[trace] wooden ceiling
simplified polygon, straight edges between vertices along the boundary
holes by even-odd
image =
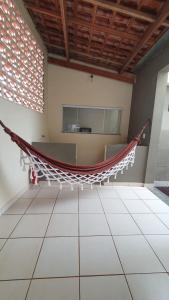
[[[50,62],[74,68],[85,68],[83,63],[93,66],[89,72],[95,74],[94,70],[106,69],[106,74],[112,74],[125,81],[133,81],[133,71],[135,66],[157,41],[169,28],[169,0],[87,0],[23,0],[47,48],[49,56],[53,54],[57,55],[57,59],[49,58]],[[74,60],[78,62],[74,64]]]

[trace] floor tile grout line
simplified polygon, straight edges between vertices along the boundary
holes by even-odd
[[[148,244],[159,261],[166,272],[168,272],[165,267],[161,260],[151,245],[146,236],[142,231],[140,227],[137,223],[133,217],[132,213],[129,210],[125,203],[120,195],[119,195],[128,212],[129,212],[129,214],[133,220],[140,230],[142,234],[142,235],[145,239]],[[148,205],[144,200],[148,200],[146,199],[142,199],[135,191],[133,192],[137,195],[138,199],[142,200],[146,207],[150,210],[151,214],[152,214],[157,217],[162,224],[165,225],[166,228],[169,229],[156,214]],[[161,234],[154,234],[157,235],[163,235]],[[162,201],[161,199],[157,197],[158,199]],[[153,192],[151,191],[150,191],[151,193]],[[152,200],[154,199],[149,199]],[[153,234],[148,234],[151,235]]]
[[[103,277],[124,276],[124,273],[109,273],[107,274],[87,274],[78,276],[78,275],[60,276],[41,277],[36,277],[32,278],[32,277],[23,278],[5,279],[0,280],[0,282],[4,282],[21,281],[39,280],[52,279],[62,279],[75,278],[79,279],[82,278],[99,277]],[[129,273],[125,273],[126,276],[135,275],[147,275],[160,274],[164,274],[169,275],[169,272],[165,272],[166,271],[162,272],[143,272],[139,273],[135,272]]]
[[[80,265],[80,218],[79,211],[80,203],[79,190],[79,186],[78,189],[78,257],[79,261],[78,259],[79,265],[79,300],[81,299],[81,287],[80,289],[81,285],[81,281],[80,279],[81,277],[80,278],[81,273],[80,275],[81,270]]]
[[[127,286],[132,300],[134,300],[131,291],[128,281],[127,277],[125,273],[125,271],[122,264],[121,259],[116,246],[113,236],[111,235],[112,240],[117,254],[122,270],[123,271]],[[109,224],[108,221],[103,205],[101,200],[100,195],[99,198],[104,214],[106,221],[110,232],[111,234],[111,229]],[[98,195],[100,194],[99,193],[97,189]]]
[[[162,221],[158,215],[159,214],[161,213],[159,212],[154,212],[151,207],[149,207],[147,203],[146,204],[144,200],[143,199],[144,204],[150,209],[151,212],[152,210],[152,213],[160,222],[161,223],[169,230],[169,227]],[[159,200],[163,201],[160,199],[159,199]]]
[[[168,229],[169,229],[169,226],[166,225],[165,222],[162,221],[158,215],[158,214],[162,214],[160,213],[154,213],[154,214],[164,226]]]
[[[29,187],[27,191],[26,192],[31,190],[35,190],[36,191],[34,196],[32,197],[35,198],[36,198],[37,195],[40,190],[40,187],[39,186],[33,187],[30,188],[30,184]],[[25,197],[25,199],[30,199],[26,197]],[[23,196],[19,197],[22,198],[22,197]],[[23,195],[24,195],[24,194],[23,193]],[[31,200],[31,197],[30,198]]]
[[[151,214],[152,214],[157,217],[158,220],[168,229],[169,229],[169,227],[162,221],[158,215],[159,214],[161,213],[159,212],[154,212],[152,208],[144,201],[149,199],[141,199],[141,198],[138,194],[139,199],[142,200],[146,207],[150,210]],[[159,200],[163,202],[162,199],[161,199],[157,197],[158,198],[153,200]],[[164,212],[161,214],[169,214],[169,211],[168,213]],[[149,192],[154,193],[152,191]],[[154,199],[150,199],[148,200],[152,200]],[[165,204],[167,205],[166,202]]]
[[[54,203],[51,214],[50,215],[48,223],[46,228],[45,233],[42,239],[42,241],[38,255],[35,263],[34,270],[33,270],[29,285],[28,286],[27,292],[26,293],[25,300],[27,299],[30,288],[33,278],[38,262],[40,256],[44,243],[47,231],[48,231],[48,229],[53,213],[56,203],[58,195],[59,195],[59,194],[58,190],[56,196]]]
[[[154,213],[152,212],[137,212],[139,213],[133,212],[135,213],[131,213],[135,215],[139,214],[146,215],[154,214],[157,215],[155,214],[169,215],[169,213],[161,212]],[[99,212],[81,212],[78,214],[82,215],[81,214],[83,215],[88,214],[103,215],[105,213]],[[51,212],[37,213],[33,213],[34,212],[30,213],[26,213],[26,215],[42,215],[51,214]],[[130,213],[126,212],[125,213],[123,212],[119,212],[121,213],[117,212],[118,213],[110,212],[106,212],[106,214],[116,215],[120,214],[123,215],[127,215]],[[53,215],[56,215],[61,214],[59,215],[65,214],[70,215],[68,214],[73,214],[77,215],[78,213],[76,212],[71,212],[59,213],[55,213],[54,211]],[[9,215],[11,216],[16,215],[22,215],[20,216],[24,215],[20,213],[15,213],[11,214],[2,214],[6,216]],[[122,199],[117,199],[120,200]]]
[[[153,200],[160,199],[156,196],[158,195],[156,195],[150,190],[145,187],[143,188],[145,188],[151,193],[157,197],[158,198],[147,198],[149,197],[145,198],[141,198],[139,194],[137,194],[136,190],[135,192],[135,188],[138,188],[137,187],[138,186],[134,187],[134,190],[133,189],[133,187],[129,187],[132,188],[132,192],[136,195],[136,198],[130,199],[132,198],[122,198],[122,197],[118,191],[117,192],[120,198],[120,199],[133,200]]]
[[[32,275],[27,291],[25,298],[25,300],[27,299],[28,294],[31,284],[34,274],[36,268],[40,255],[44,242],[45,238],[50,222],[51,219],[53,214],[52,214],[54,210],[58,195],[59,195],[59,191],[58,190],[56,196],[53,206],[52,211],[50,215],[48,223],[46,229],[44,236],[42,238],[42,242],[37,258],[34,268]]]
[[[20,216],[22,216],[16,225],[17,226],[19,222],[20,222],[22,218],[26,213],[27,210],[29,206],[28,206],[23,215]],[[160,272],[153,272],[151,273],[150,274],[155,274],[160,273]],[[35,195],[35,198],[33,198],[30,204],[31,205],[33,201],[36,197]],[[55,203],[53,207],[53,209],[54,209],[56,202],[57,199],[55,199]],[[151,246],[150,244],[150,246],[157,257],[158,257],[154,251],[154,250]],[[129,212],[128,214],[132,217],[132,213]],[[135,273],[138,274],[147,274],[149,273]],[[81,275],[83,276],[78,276],[81,277],[86,276],[88,275]],[[162,273],[167,273],[169,276],[168,272],[161,272]],[[98,276],[96,275],[91,275],[91,277],[94,276]],[[97,275],[100,276],[107,276],[105,275]],[[153,212],[151,214],[157,215]],[[156,235],[162,235],[160,234],[153,234]],[[146,235],[144,234],[140,234],[144,236]],[[109,275],[111,276],[115,275],[113,274]],[[49,214],[48,212],[48,215],[50,215],[53,213]],[[9,236],[7,240],[10,239]],[[79,217],[79,213],[78,211],[78,215]],[[80,234],[78,237],[80,238]],[[119,199],[122,200],[123,202],[123,199]],[[143,200],[144,202],[144,199],[140,199]],[[12,230],[11,235],[13,232]],[[127,274],[129,275],[132,273]],[[169,213],[164,213],[167,214]],[[136,225],[139,227],[137,224]],[[168,234],[163,234],[166,235]],[[118,275],[120,274],[115,274]],[[32,278],[35,279],[37,278]],[[3,280],[6,281],[8,280]],[[95,212],[94,214],[96,214]],[[110,214],[112,214],[111,212]],[[150,235],[152,235],[151,233]],[[59,237],[58,235],[57,237]],[[32,238],[31,236],[30,238]],[[123,273],[122,275],[124,275]],[[74,275],[73,277],[75,277]],[[50,276],[49,278],[51,278]],[[58,278],[57,276],[56,278]],[[65,278],[64,276],[63,278]],[[146,203],[145,204],[146,206]],[[14,229],[15,231],[15,228]],[[2,251],[2,248],[1,249]]]
[[[19,216],[21,216],[19,220],[16,224],[6,240],[2,247],[1,249],[0,247],[0,253],[4,247],[5,246],[7,242],[10,238],[17,226],[20,222],[26,213],[27,209],[28,210],[35,198],[36,197],[33,197],[29,204],[22,215]]]
[[[31,199],[34,198],[32,199],[36,198],[37,195],[40,189],[39,187],[33,188],[30,189],[30,185],[28,189],[28,190],[25,191],[25,193],[22,193],[24,194],[20,196],[14,203],[18,200],[23,199]],[[34,197],[23,197],[26,192],[30,191],[31,190],[37,191],[34,193],[36,194],[32,196]]]
[[[112,237],[110,236],[116,237],[137,236],[169,236],[169,233],[165,234],[147,234],[139,233],[141,234],[105,234],[87,235],[65,235],[61,236],[57,235],[51,236],[45,236],[46,240],[47,239],[51,238],[73,238],[71,237],[78,238],[78,237],[81,238],[98,237],[102,237],[106,236],[107,237]],[[20,237],[13,237],[7,239],[11,240],[24,239],[34,239],[41,238],[41,240],[44,236],[22,236]],[[0,238],[0,240],[5,240],[8,238],[4,238]],[[138,225],[137,226],[138,228]]]
[[[125,203],[125,201],[122,201],[126,199],[120,198],[125,206],[127,210],[129,213],[130,214],[132,215],[137,214],[144,214],[142,215],[147,214],[149,215],[150,214],[155,216],[160,222],[161,223],[168,229],[169,229],[169,227],[159,218],[157,214],[159,213],[155,213],[152,209],[152,208],[144,201],[149,199],[142,199],[138,194],[138,199],[143,201],[144,205],[150,210],[150,213],[134,213],[130,212],[130,211]],[[165,214],[169,214],[169,212],[167,213],[162,213]],[[158,199],[163,202],[160,198]],[[137,224],[136,221],[135,223]],[[129,198],[128,200],[130,200]],[[150,198],[149,200],[151,200]]]
[[[137,194],[138,193],[134,191],[135,194],[137,195],[138,199],[143,200],[143,201],[146,200],[161,200],[163,203],[163,200],[156,195],[153,191],[145,187],[143,188],[145,188],[152,194],[156,196],[155,198],[146,198],[148,197],[144,198],[146,197],[142,198],[141,198],[139,194]]]
[[[143,232],[140,227],[135,220],[130,212],[129,213],[134,222],[138,227],[140,230],[142,234],[142,235],[149,246],[152,250],[155,255],[162,266],[166,272],[168,272],[165,267],[161,260],[151,245],[146,237],[146,236]],[[129,211],[127,207],[125,204],[124,202],[124,204],[126,207],[127,210]]]

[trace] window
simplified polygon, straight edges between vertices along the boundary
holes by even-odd
[[[36,42],[28,27],[22,18],[19,11],[15,5],[13,0],[3,0],[0,9],[0,97],[16,103],[24,105],[29,108],[33,109],[40,112],[43,112],[43,107],[44,103],[43,98],[43,61],[44,59],[42,51]]]
[[[69,106],[65,106],[67,105],[63,106],[63,132],[76,133],[82,132],[84,133],[107,134],[119,134],[120,132],[121,110],[120,108],[107,108],[91,107]]]

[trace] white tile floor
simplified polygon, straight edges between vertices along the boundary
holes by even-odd
[[[42,185],[38,187],[29,189],[4,215],[0,216],[0,300],[108,300],[112,299],[119,300],[169,300],[169,207],[148,189],[141,187],[96,187],[92,190],[85,188],[83,192],[77,188],[72,192],[66,187],[60,192],[58,187],[53,186],[49,188]]]

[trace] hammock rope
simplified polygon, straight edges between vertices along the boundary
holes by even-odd
[[[140,141],[143,134],[145,130],[150,124],[150,120],[147,120],[145,124],[137,136],[126,146],[116,154],[112,157],[108,159],[98,163],[94,165],[73,165],[57,160],[55,160],[43,154],[15,133],[13,132],[0,121],[0,124],[4,130],[11,138],[11,140],[17,144],[21,150],[21,154],[20,159],[23,166],[25,170],[27,165],[30,170],[30,178],[33,184],[38,184],[39,179],[45,178],[50,186],[51,181],[56,181],[60,184],[60,188],[62,188],[62,183],[66,182],[70,184],[72,190],[75,183],[76,184],[80,184],[83,190],[83,184],[90,184],[92,189],[92,184],[97,183],[102,183],[107,179],[109,183],[109,179],[112,175],[116,179],[118,173],[121,172],[123,175],[123,171],[134,164],[136,147]]]

